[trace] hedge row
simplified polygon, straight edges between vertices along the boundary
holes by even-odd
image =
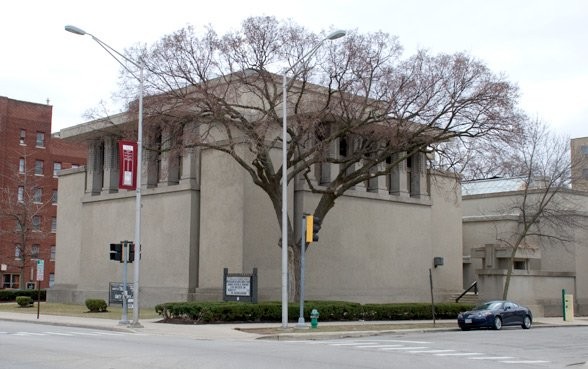
[[[237,302],[172,302],[156,305],[155,310],[166,322],[203,323],[228,322],[280,322],[282,318],[281,302],[263,302],[256,304]],[[319,320],[324,321],[390,320],[425,320],[432,319],[432,313],[431,304],[421,303],[381,304],[367,304],[363,305],[358,303],[329,301],[309,301],[305,303],[304,317],[309,318],[312,309],[317,309],[320,315]],[[469,304],[441,303],[435,305],[436,319],[456,319],[459,312],[471,309],[473,305]],[[288,316],[297,321],[299,314],[299,304],[290,304]]]
[[[16,301],[16,297],[21,296],[26,296],[30,297],[35,301],[37,301],[39,292],[38,290],[26,289],[28,290],[0,290],[0,302],[11,302]],[[41,301],[46,301],[46,290],[41,290]]]

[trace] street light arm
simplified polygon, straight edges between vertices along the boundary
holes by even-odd
[[[342,30],[338,30],[331,33],[324,38],[318,43],[309,51],[300,58],[291,66],[282,73],[285,75],[294,69],[298,65],[314,54],[322,45],[325,41],[330,40],[334,40],[339,38],[345,36],[346,32]]]
[[[126,70],[136,79],[140,81],[140,77],[137,77],[119,58],[119,57],[138,68],[142,70],[143,66],[122,54],[92,34],[85,31],[80,28],[70,25],[65,26],[66,31],[79,35],[88,35],[97,43],[108,53]]]

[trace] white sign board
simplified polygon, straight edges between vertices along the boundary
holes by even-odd
[[[44,260],[40,259],[38,259],[37,262],[37,271],[36,280],[39,281],[43,281],[44,279]]]
[[[229,276],[226,279],[226,296],[250,296],[251,277]]]

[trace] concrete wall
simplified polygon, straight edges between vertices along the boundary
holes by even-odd
[[[252,182],[248,174],[225,154],[209,150],[200,152],[199,188],[189,182],[144,189],[142,199],[141,306],[151,306],[166,301],[219,300],[222,296],[223,268],[229,268],[229,273],[246,273],[259,268],[259,300],[279,300],[281,292],[281,250],[278,246],[280,232],[277,215],[266,194]],[[455,178],[440,176],[431,186],[431,195],[418,198],[380,193],[369,193],[361,186],[338,199],[336,205],[324,221],[319,240],[307,253],[306,296],[310,299],[327,299],[371,302],[430,301],[428,270],[432,269],[437,301],[446,300],[461,289],[461,211]],[[64,185],[70,193],[80,195],[69,197],[59,208],[75,217],[67,217],[69,225],[60,229],[58,262],[61,270],[56,276],[56,289],[49,293],[49,300],[82,303],[87,297],[108,299],[108,282],[122,281],[122,264],[108,260],[109,243],[134,239],[135,192],[131,191],[95,195],[83,194],[86,181],[83,171],[63,178]],[[318,198],[306,190],[297,191],[294,202],[294,186],[290,186],[292,217],[297,200],[302,205],[301,211],[311,211]],[[446,264],[434,269],[432,263],[435,256],[443,256]],[[128,277],[131,282],[134,267],[130,265]]]
[[[541,222],[544,234],[551,234],[570,241],[562,243],[549,238],[527,237],[525,244],[538,248],[540,257],[536,260],[529,260],[528,270],[514,270],[509,291],[509,298],[534,307],[538,314],[561,316],[561,290],[564,289],[575,296],[577,315],[585,315],[588,311],[588,273],[585,266],[588,261],[588,235],[587,226],[588,192],[563,191],[554,200],[558,206],[568,209],[574,217],[568,226],[549,229],[549,222]],[[485,299],[501,298],[504,284],[505,269],[492,269],[499,267],[483,265],[481,259],[472,257],[472,249],[489,244],[504,244],[502,240],[511,239],[519,225],[517,217],[511,212],[505,211],[508,207],[520,200],[520,192],[515,192],[468,196],[464,196],[462,204],[464,213],[463,230],[463,246],[464,264],[464,287],[469,285],[473,280],[478,280],[481,297]]]
[[[121,193],[75,196],[60,196],[60,210],[68,213],[61,218],[63,230],[58,232],[57,265],[60,271],[56,275],[56,286],[48,294],[48,300],[81,303],[87,298],[102,298],[108,301],[109,282],[122,282],[123,264],[109,260],[109,244],[134,239],[135,191],[122,191]],[[163,301],[186,300],[188,295],[195,289],[197,282],[198,239],[198,228],[190,220],[194,219],[194,213],[199,207],[199,193],[189,185],[181,185],[144,190],[142,197],[142,251],[140,280],[141,290],[141,305],[152,306]],[[84,172],[64,176],[60,181],[69,193],[83,193]],[[133,281],[133,264],[129,264],[127,279]]]

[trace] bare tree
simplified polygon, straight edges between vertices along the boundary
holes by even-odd
[[[39,249],[34,249],[35,244],[46,236],[41,230],[41,226],[43,209],[52,203],[52,198],[47,193],[43,194],[43,190],[47,190],[42,177],[34,175],[36,168],[27,166],[30,162],[30,155],[24,147],[21,152],[14,152],[4,163],[0,163],[5,170],[0,171],[3,176],[0,189],[0,221],[4,226],[0,230],[3,239],[14,242],[15,247],[14,262],[19,272],[21,289],[25,288],[25,269],[31,266],[32,260],[39,257]]]
[[[499,239],[512,248],[503,290],[503,299],[507,299],[516,254],[519,249],[526,241],[534,238],[561,245],[573,241],[572,229],[579,226],[583,221],[574,204],[566,198],[566,194],[569,190],[571,178],[571,168],[578,163],[571,162],[569,143],[569,138],[554,134],[543,122],[535,120],[527,125],[525,134],[518,145],[514,146],[511,157],[515,162],[514,166],[519,168],[523,183],[521,194],[507,211],[519,215],[519,221],[517,229],[509,237]]]
[[[493,74],[482,62],[463,53],[433,55],[423,50],[406,59],[402,59],[402,49],[396,38],[384,33],[361,34],[353,30],[343,39],[326,43],[310,58],[293,69],[289,76],[287,87],[288,140],[287,181],[303,176],[312,191],[321,195],[313,215],[324,219],[339,197],[355,185],[389,173],[406,158],[418,153],[429,153],[444,149],[441,144],[456,139],[490,140],[494,137],[518,130],[519,116],[516,110],[517,88],[502,77]],[[270,154],[281,146],[282,105],[282,79],[280,73],[296,63],[324,38],[290,22],[281,22],[272,17],[256,17],[245,20],[239,30],[220,36],[210,28],[200,36],[190,26],[166,36],[149,48],[139,47],[126,51],[131,59],[143,61],[146,69],[145,132],[155,127],[170,129],[176,146],[214,149],[229,154],[270,198],[280,227],[287,227],[290,271],[296,274],[300,250],[295,245],[293,221],[281,225],[281,183],[283,164]],[[340,169],[335,178],[318,186],[311,181],[311,169],[323,163],[337,164]],[[346,148],[344,155],[332,155],[328,149],[343,142]],[[125,85],[130,87],[133,76],[126,75]],[[298,275],[292,274],[290,282],[296,282]],[[136,104],[131,102],[131,113]],[[289,283],[295,289],[298,283]]]

